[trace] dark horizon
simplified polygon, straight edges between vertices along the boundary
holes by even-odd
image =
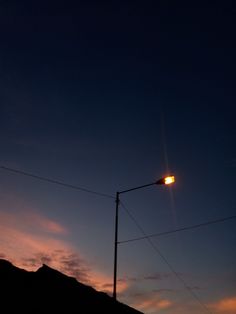
[[[81,312],[91,314],[97,313],[132,314],[142,314],[142,313],[126,305],[116,301],[104,293],[99,292],[91,287],[78,282],[75,278],[66,276],[66,275],[44,264],[36,272],[29,272],[23,269],[18,268],[6,260],[0,258],[0,287],[2,302],[2,306],[5,310],[5,313],[12,313],[12,311],[17,311],[21,313],[41,313],[47,311],[51,311],[60,313],[65,310],[68,313],[79,313]]]

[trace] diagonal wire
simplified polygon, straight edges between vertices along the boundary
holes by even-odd
[[[120,203],[123,208],[131,219],[135,224],[140,231],[144,236],[145,238],[154,250],[162,259],[167,265],[171,271],[175,276],[183,285],[185,288],[191,295],[200,305],[207,313],[212,314],[212,313],[208,308],[193,291],[186,283],[184,279],[177,273],[173,267],[166,258],[160,250],[147,235],[141,226],[135,218],[130,212],[124,204],[124,203],[120,201]]]
[[[8,167],[2,166],[0,166],[0,169],[10,172],[29,177],[50,183],[55,184],[69,188],[92,194],[97,195],[103,197],[110,198],[114,199],[115,197],[111,195],[88,189],[80,186],[69,184],[65,182],[56,180],[49,178],[37,175],[23,171],[16,169]]]
[[[209,221],[202,223],[185,227],[179,228],[180,229],[175,229],[158,233],[147,235],[142,237],[138,237],[121,241],[117,242],[120,244],[137,241],[149,238],[157,237],[161,236],[175,233],[183,231],[190,230],[218,223],[227,221],[232,219],[236,219],[236,215],[232,215],[234,216],[230,216],[215,220]]]

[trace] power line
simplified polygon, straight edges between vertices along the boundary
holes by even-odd
[[[92,194],[100,196],[114,199],[115,197],[111,195],[88,189],[80,186],[69,184],[65,182],[56,180],[49,178],[41,176],[40,176],[30,173],[16,169],[8,167],[2,166],[0,166],[0,169],[10,172],[29,177],[50,183],[55,184],[69,188],[81,191]]]
[[[160,250],[147,235],[143,229],[134,217],[123,203],[124,202],[120,202],[122,206],[128,215],[135,224],[140,231],[144,236],[144,237],[148,242],[154,250],[162,259],[167,265],[171,271],[175,276],[183,285],[185,288],[191,295],[200,305],[207,313],[212,314],[208,308],[199,298],[193,291],[186,283],[184,279],[177,273],[173,267],[168,261],[161,251]]]
[[[146,236],[133,238],[131,239],[120,241],[119,240],[118,244],[122,244],[126,243],[131,242],[142,240],[148,238],[158,237],[161,236],[169,234],[171,234],[183,231],[194,229],[210,225],[226,221],[233,219],[236,219],[236,215],[232,215],[234,216],[230,216],[215,220],[209,221],[202,223],[185,227],[180,228],[158,233],[152,234]]]

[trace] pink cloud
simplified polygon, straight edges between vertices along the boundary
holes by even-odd
[[[67,232],[67,230],[61,225],[57,222],[52,220],[45,217],[40,216],[39,214],[35,213],[31,212],[33,213],[27,214],[28,223],[29,223],[29,221],[32,226],[33,227],[37,227],[41,229],[43,231],[56,234],[66,234]]]
[[[112,292],[112,277],[109,275],[96,269],[91,269],[90,264],[84,256],[65,240],[55,238],[58,235],[66,235],[67,230],[58,223],[45,217],[34,211],[25,211],[16,214],[0,211],[0,256],[9,260],[17,266],[31,271],[39,268],[44,263],[68,275],[76,278],[83,283],[91,285],[98,290],[110,293]],[[117,286],[118,292],[122,292],[127,288],[128,284],[123,281],[118,281]]]
[[[213,304],[212,304],[209,306],[217,312],[217,313],[234,314],[236,313],[236,296],[234,296],[232,297],[224,298],[218,301]]]
[[[9,225],[4,226],[1,220],[0,225],[0,245],[1,253],[15,262],[20,266],[21,266],[23,260],[26,259],[31,258],[42,252],[45,255],[49,254],[55,249],[59,249],[65,252],[72,250],[67,244],[60,240],[55,239],[44,235],[36,235],[31,233],[24,230],[18,229]],[[42,262],[39,258],[35,264],[36,265],[26,265],[28,270],[34,270],[42,264]]]
[[[4,211],[0,211],[0,215],[1,225],[15,227],[13,228],[22,229],[30,229],[35,232],[45,232],[57,234],[66,234],[67,230],[57,222],[51,219],[49,219],[32,210],[25,210],[17,213],[8,213]]]

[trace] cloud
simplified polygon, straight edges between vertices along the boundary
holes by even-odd
[[[236,312],[236,296],[231,296],[233,297],[227,297],[220,299],[219,300],[215,302],[210,304],[205,303],[206,308],[208,309],[210,313],[212,313],[217,314],[215,313],[224,314],[235,314]],[[194,314],[198,314],[201,310],[201,305],[196,302],[189,300],[191,301],[185,302],[175,302],[174,307],[174,313],[177,314],[190,313]]]
[[[170,309],[175,306],[174,302],[168,297],[162,295],[159,291],[159,289],[155,290],[149,291],[151,290],[145,290],[145,288],[134,288],[130,290],[130,291],[129,295],[127,299],[131,305],[132,306],[139,309],[139,310],[150,314],[160,312],[161,310],[165,310],[166,311]],[[169,293],[169,289],[160,289],[163,292],[167,290],[168,290]]]
[[[91,281],[90,276],[91,270],[88,266],[85,260],[78,256],[78,254],[72,253],[72,254],[60,256],[60,261],[61,267],[60,267],[62,272],[70,275],[85,283],[90,283]]]
[[[4,258],[9,260],[17,266],[32,271],[37,270],[42,264],[46,264],[70,276],[74,277],[81,282],[92,286],[96,289],[104,292],[111,293],[113,288],[112,281],[112,277],[96,269],[92,269],[86,258],[76,249],[65,240],[60,239],[69,232],[63,226],[56,222],[33,211],[24,211],[16,214],[0,211],[0,258]],[[127,289],[128,285],[127,281],[117,281],[117,291],[121,292]],[[58,234],[61,238],[58,239]]]
[[[11,213],[3,211],[0,211],[0,216],[1,224],[5,226],[17,227],[17,229],[29,229],[35,233],[36,232],[44,232],[56,234],[62,234],[62,235],[67,233],[67,230],[61,225],[57,222],[51,219],[49,219],[32,210],[24,210],[17,213]]]
[[[157,296],[155,295],[150,295],[145,297],[147,298],[145,299],[135,303],[135,306],[139,308],[140,310],[151,313],[154,313],[161,310],[167,309],[173,306],[173,302],[171,300],[162,298],[157,298]]]
[[[93,288],[94,286],[97,290],[102,291],[110,295],[112,295],[113,289],[113,278],[110,278],[112,277],[106,275],[103,273],[96,271],[96,272],[93,277]],[[117,282],[117,293],[120,294],[121,294],[128,289],[129,285],[128,282],[121,280],[118,279]]]
[[[33,214],[28,217],[33,225],[35,226],[39,226],[43,231],[56,234],[66,234],[67,232],[67,230],[62,226],[58,223],[54,221],[38,215],[39,214]]]
[[[163,273],[159,272],[161,273],[156,273],[143,276],[132,277],[128,276],[124,276],[124,277],[119,280],[121,281],[125,281],[131,283],[147,281],[159,281],[167,279],[172,277],[173,275],[170,273]]]
[[[170,273],[156,273],[154,274],[153,274],[145,276],[144,277],[143,279],[146,280],[151,280],[158,281],[170,278],[173,275]]]
[[[209,306],[217,312],[217,313],[234,314],[236,313],[236,296],[234,296],[232,297],[224,298],[218,301],[213,304],[212,304]]]
[[[57,250],[53,250],[35,253],[33,257],[25,258],[20,259],[20,262],[24,268],[29,270],[33,269],[37,269],[42,264],[46,264],[68,275],[76,278],[77,280],[86,284],[93,284],[92,273],[88,266],[86,261],[81,258],[78,253],[73,253],[73,251],[66,247]]]

